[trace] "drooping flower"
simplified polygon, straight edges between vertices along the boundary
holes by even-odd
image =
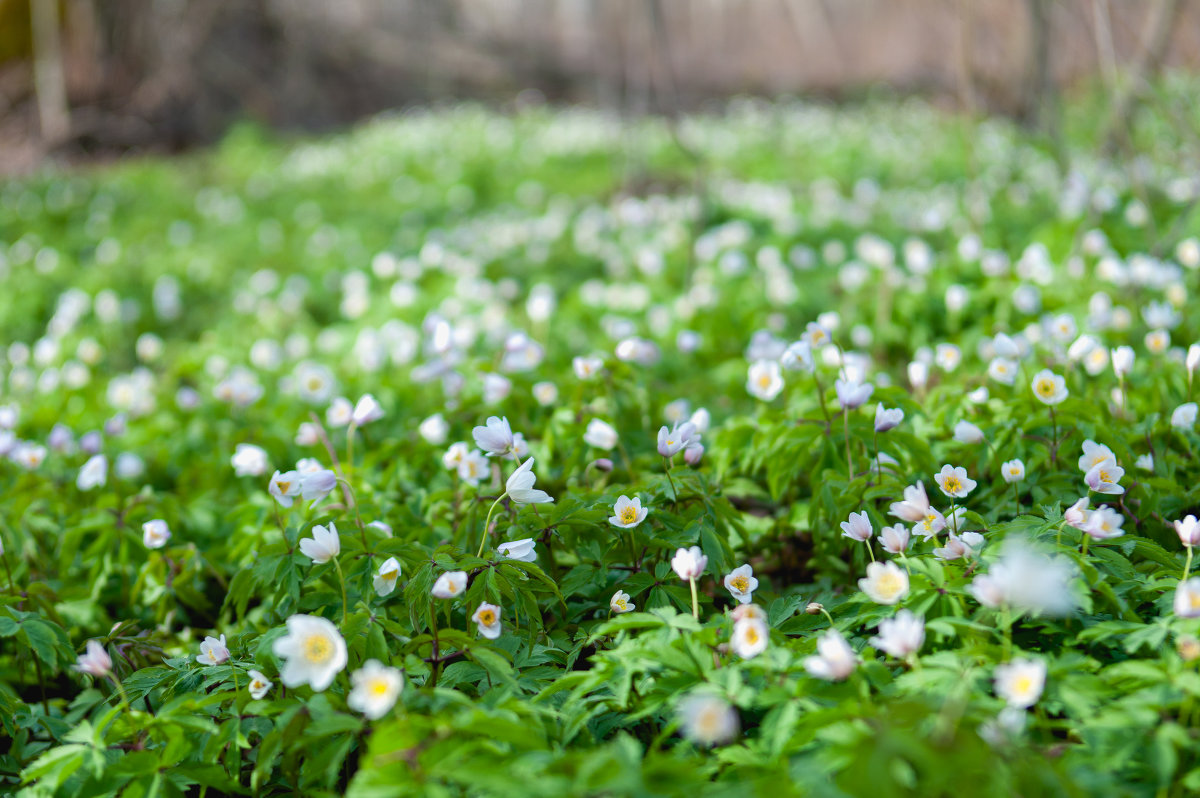
[[[514,443],[514,436],[510,425],[506,417],[497,417],[493,416],[488,418],[483,426],[477,426],[473,428],[472,434],[477,447],[488,454],[500,456],[506,455],[512,450]]]
[[[763,620],[756,618],[744,618],[734,623],[733,632],[730,642],[731,649],[742,659],[751,659],[764,651],[769,643],[769,628]]]
[[[756,361],[749,366],[746,387],[748,392],[754,397],[763,401],[771,401],[783,390],[784,386],[779,363],[775,361],[762,359]]]
[[[1084,531],[1094,539],[1101,540],[1122,536],[1124,532],[1122,528],[1124,517],[1118,512],[1107,506],[1101,506],[1090,512]]]
[[[882,403],[877,404],[874,426],[875,432],[886,432],[898,426],[904,420],[904,411],[900,408],[885,409]]]
[[[1089,499],[1085,496],[1076,501],[1071,507],[1064,511],[1064,521],[1069,525],[1082,531],[1086,528],[1090,514],[1089,505]]]
[[[889,514],[908,522],[913,523],[923,520],[930,511],[931,507],[922,481],[918,481],[915,485],[909,486],[904,489],[902,502],[891,503],[889,510]]]
[[[534,458],[531,457],[523,462],[509,477],[506,482],[506,491],[511,500],[519,504],[528,504],[551,503],[555,500],[544,491],[533,487],[536,481],[536,476],[533,472]]]
[[[535,549],[536,541],[532,538],[518,540],[500,543],[497,547],[497,551],[508,559],[524,562],[536,562],[537,556]]]
[[[320,525],[314,525],[311,530],[312,538],[302,538],[299,542],[299,547],[302,554],[310,559],[316,564],[322,564],[328,562],[340,553],[340,539],[335,524],[331,522],[327,527]]]
[[[959,420],[954,427],[953,436],[956,442],[967,444],[973,444],[982,442],[985,437],[983,432],[979,427],[972,423],[965,420]]]
[[[87,642],[85,652],[77,657],[77,662],[74,667],[77,671],[101,678],[109,675],[112,671],[112,661],[104,646],[97,640],[92,639]]]
[[[418,427],[418,433],[426,442],[434,446],[441,446],[445,441],[449,433],[449,425],[441,413],[436,413],[424,419]]]
[[[850,513],[848,521],[839,523],[843,531],[843,537],[849,538],[857,541],[864,542],[868,541],[873,535],[873,528],[869,518],[865,512]]]
[[[225,635],[221,634],[220,639],[209,636],[200,644],[200,654],[196,656],[196,661],[201,664],[210,665],[219,665],[229,660],[230,654],[226,644]]]
[[[1171,426],[1179,430],[1190,431],[1194,426],[1197,418],[1198,406],[1196,402],[1187,402],[1177,407],[1172,413],[1170,421]]]
[[[732,571],[724,577],[723,584],[740,604],[749,604],[753,598],[753,592],[757,589],[759,582],[753,575],[752,565],[744,564],[732,570]]]
[[[902,600],[909,593],[909,579],[907,573],[896,565],[892,560],[887,562],[872,562],[867,565],[867,576],[858,581],[859,587],[872,601],[881,604],[890,605],[895,604]]]
[[[503,630],[499,619],[501,610],[498,606],[484,602],[477,609],[471,618],[477,625],[480,635],[488,639],[497,639]]]
[[[622,528],[632,528],[638,526],[646,517],[648,513],[648,508],[642,508],[640,497],[635,497],[631,500],[626,495],[621,495],[614,504],[613,515],[608,520],[612,525]]]
[[[352,673],[350,677],[352,688],[346,699],[348,708],[361,713],[370,720],[376,720],[387,714],[394,706],[404,685],[404,677],[398,669],[386,666],[373,658],[363,663],[363,667]]]
[[[1045,368],[1034,376],[1031,386],[1036,398],[1044,404],[1051,406],[1059,404],[1067,398],[1069,394],[1063,377],[1056,374]]]
[[[968,559],[974,556],[985,543],[984,537],[977,532],[967,531],[960,535],[950,534],[944,547],[934,548],[933,553],[938,559],[947,560]]]
[[[1122,379],[1126,376],[1131,373],[1135,359],[1135,354],[1133,349],[1128,346],[1124,345],[1111,350],[1111,359],[1114,372],[1118,379]]]
[[[881,620],[878,627],[879,634],[869,640],[870,645],[898,659],[904,659],[918,652],[924,643],[925,635],[924,618],[902,608],[894,617]]]
[[[455,598],[463,593],[467,586],[468,576],[465,571],[453,571],[441,574],[435,582],[431,590],[431,595],[437,598],[448,599]]]
[[[977,485],[976,481],[970,479],[965,468],[961,467],[954,467],[948,464],[944,464],[940,472],[934,475],[935,480],[944,494],[949,497],[956,498],[966,497]]]
[[[390,557],[380,565],[377,572],[373,577],[373,587],[379,597],[383,597],[393,593],[401,573],[401,566],[396,557]]]
[[[679,577],[685,581],[695,579],[702,575],[707,565],[707,559],[699,546],[693,546],[687,549],[683,548],[678,549],[671,562],[672,567]]]
[[[1193,546],[1200,545],[1200,523],[1195,515],[1188,514],[1183,520],[1175,520],[1173,523],[1174,528],[1181,541],[1184,546]]]
[[[720,697],[696,694],[685,698],[678,707],[677,714],[685,737],[700,746],[715,746],[729,741],[738,735],[740,725],[736,710]]]
[[[630,595],[622,590],[618,590],[610,600],[610,609],[615,614],[619,614],[636,609],[636,605],[630,603]]]
[[[158,549],[163,548],[171,537],[171,533],[165,520],[159,519],[153,519],[142,524],[144,545],[149,549]]]
[[[900,554],[907,550],[911,537],[911,530],[901,524],[896,524],[891,526],[883,527],[880,531],[880,541],[885,551],[894,554]]]
[[[995,688],[998,696],[1005,700],[1011,707],[1026,708],[1033,706],[1039,699],[1044,688],[1046,673],[1046,664],[1040,660],[1018,659],[1006,664],[998,665],[995,672]]]
[[[325,690],[347,663],[347,651],[345,641],[333,623],[322,617],[302,614],[296,614],[286,620],[287,634],[275,640],[271,649],[275,655],[285,660],[284,665],[280,672],[280,679],[286,687],[294,687],[308,683],[317,693]]]
[[[849,677],[856,667],[858,660],[856,655],[840,632],[835,629],[829,629],[817,640],[817,655],[806,657],[803,661],[803,666],[812,676],[831,681],[841,681]]]
[[[384,417],[384,411],[379,403],[372,394],[366,393],[358,400],[352,411],[351,420],[356,428]]]
[[[872,384],[859,381],[838,379],[835,383],[835,390],[839,401],[844,410],[856,409],[867,402],[875,389]]]
[[[336,486],[337,482],[336,474],[331,470],[319,467],[302,474],[300,480],[300,494],[305,501],[311,502],[310,507],[314,506],[328,496]]]
[[[259,700],[263,699],[273,686],[272,682],[257,670],[248,670],[250,681],[247,687],[249,693],[254,700]]]
[[[76,483],[79,490],[88,491],[96,487],[103,487],[106,483],[107,477],[108,461],[106,455],[98,454],[89,458],[79,471]]]

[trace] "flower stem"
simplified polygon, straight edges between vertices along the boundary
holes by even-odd
[[[1183,582],[1187,580],[1190,573],[1190,569],[1192,564],[1193,552],[1193,545],[1187,545],[1187,554],[1185,566],[1182,578]]]
[[[866,547],[872,563],[876,562],[871,544],[869,537],[863,541]]]
[[[693,617],[698,621],[698,596],[695,578],[689,578],[690,591],[691,591]]]
[[[822,412],[825,419],[826,427],[826,433],[828,436],[831,425],[831,418],[827,408],[824,390],[814,365],[813,375]]]
[[[435,604],[431,598],[430,605],[431,609],[430,616],[432,643],[432,653],[431,674],[427,684],[431,687],[435,687],[437,682],[440,665],[440,652],[437,621],[437,609]]]
[[[479,548],[477,554],[477,558],[482,556],[489,533],[490,523],[493,512],[498,504],[505,498],[507,492],[503,493],[494,501],[489,510],[482,533]]]
[[[848,424],[849,411],[848,407],[843,409],[844,421],[844,433],[847,465],[848,477],[848,481],[852,481],[854,477],[852,466],[850,444],[850,440]]]
[[[113,672],[109,671],[108,677],[115,687],[117,692],[119,695],[121,703],[126,713],[130,713],[130,707],[127,696],[120,681]]]
[[[342,626],[345,627],[347,621],[348,607],[347,597],[344,576],[338,560],[335,556],[333,560],[338,577],[340,586],[343,605],[342,620]]]
[[[1089,540],[1090,542],[1091,535],[1086,532],[1084,532],[1082,536],[1081,549],[1081,554],[1085,557],[1087,555]]]
[[[352,421],[348,428],[347,435],[347,448],[346,469],[353,471],[354,467],[353,453],[354,447],[354,440],[356,429],[355,425]]]
[[[671,473],[671,458],[664,458],[666,475],[672,488],[673,497],[672,502],[673,511],[677,512],[678,492]]]
[[[1016,507],[1016,511],[1015,515],[1018,516],[1020,515],[1020,506],[1019,483],[1015,481],[1013,482],[1014,492],[1014,498]]]

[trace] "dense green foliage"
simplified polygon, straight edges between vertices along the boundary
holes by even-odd
[[[1192,560],[1173,524],[1199,507],[1192,379],[1200,319],[1189,310],[1200,258],[1191,211],[1200,188],[1172,127],[1150,117],[1137,132],[1144,156],[1129,169],[1096,161],[1077,143],[1062,162],[1006,124],[955,119],[916,104],[841,109],[740,104],[721,117],[626,123],[590,112],[443,110],[377,121],[343,137],[284,146],[239,129],[215,153],[11,182],[0,189],[0,319],[4,332],[0,517],[0,790],[27,795],[925,795],[1161,795],[1200,791],[1200,744],[1197,739],[1200,584],[1179,586]],[[327,686],[284,685],[291,616],[327,618],[348,652]],[[517,452],[553,503],[520,503],[513,458],[476,456],[472,429],[503,416],[528,444]],[[906,609],[925,622],[919,651],[888,655],[879,625]],[[922,482],[933,538],[912,535],[893,511]],[[658,428],[692,419],[699,429],[685,455],[659,456]],[[749,563],[761,621],[743,610],[724,577]],[[976,487],[953,499],[934,480],[945,464],[964,468]],[[677,551],[698,545],[707,559],[698,580],[681,579]],[[609,522],[621,495],[650,510],[630,529]],[[431,595],[440,576],[462,570],[470,585],[450,599]],[[339,480],[294,498],[299,470]],[[536,540],[533,561],[505,557],[497,543]],[[877,432],[875,404],[904,411],[897,427]],[[866,544],[842,533],[861,512],[873,535]],[[1109,448],[1096,462],[1079,464],[1087,440]],[[331,524],[337,553],[312,558]],[[847,397],[863,381],[874,386],[863,406]],[[500,634],[478,608],[495,604]]]

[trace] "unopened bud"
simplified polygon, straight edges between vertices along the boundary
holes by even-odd
[[[815,602],[811,602],[806,606],[806,614],[815,615],[822,613],[825,608],[821,603]]]
[[[605,458],[600,458],[595,460],[592,465],[599,470],[606,472],[612,471],[613,467],[613,463],[611,459]]]

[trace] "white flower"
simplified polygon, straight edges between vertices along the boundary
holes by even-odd
[[[1084,479],[1090,490],[1098,493],[1109,494],[1123,494],[1126,490],[1118,484],[1125,472],[1112,460],[1105,460],[1091,468],[1085,475]]]
[[[251,696],[255,700],[260,700],[264,698],[273,685],[271,681],[265,677],[262,673],[257,670],[248,670],[250,681],[247,688]]]
[[[812,348],[808,342],[801,340],[793,343],[785,350],[780,359],[784,369],[791,371],[813,371],[814,367]]]
[[[358,400],[353,409],[351,419],[354,426],[359,427],[383,417],[384,412],[381,406],[372,394],[366,393]]]
[[[1194,546],[1200,544],[1200,523],[1196,516],[1190,514],[1181,520],[1175,520],[1173,523],[1174,528],[1181,541],[1184,546]]]
[[[1017,365],[1014,361],[1003,357],[996,357],[989,363],[988,372],[989,377],[997,382],[1008,385],[1012,385],[1015,381],[1018,372]]]
[[[335,525],[331,522],[328,527],[317,525],[312,526],[312,538],[304,538],[299,541],[299,547],[302,554],[308,557],[316,564],[322,564],[328,562],[340,553],[340,539]]]
[[[849,521],[839,523],[843,531],[843,536],[857,541],[864,542],[868,541],[873,535],[873,527],[866,513],[864,512],[856,513],[852,512],[849,516]]]
[[[907,373],[909,381],[913,388],[918,391],[922,389],[927,385],[929,372],[929,368],[927,363],[920,361],[912,361],[907,367]]]
[[[537,556],[535,549],[536,541],[532,538],[518,540],[500,543],[497,547],[498,552],[509,559],[525,562],[536,562]]]
[[[699,464],[705,451],[704,445],[697,442],[692,442],[684,449],[684,460],[687,465],[694,467]]]
[[[510,475],[506,482],[506,494],[515,502],[519,504],[528,504],[549,503],[555,501],[545,491],[532,488],[536,481],[536,476],[533,472],[534,458],[530,457]]]
[[[1038,400],[1047,405],[1054,406],[1068,398],[1069,392],[1065,385],[1065,379],[1061,376],[1055,374],[1048,369],[1044,369],[1035,375],[1031,384],[1032,389]]]
[[[1188,347],[1185,358],[1185,366],[1190,379],[1192,375],[1200,364],[1200,343],[1193,343]]]
[[[231,458],[231,462],[237,476],[260,476],[265,473],[269,466],[266,452],[260,447],[252,444],[238,443],[234,454]]]
[[[962,356],[960,348],[955,345],[947,343],[938,343],[935,349],[935,364],[944,371],[951,372],[955,370],[961,362]]]
[[[880,604],[890,605],[898,603],[909,593],[909,579],[907,573],[901,569],[893,562],[889,561],[885,563],[875,562],[867,564],[867,577],[858,581],[860,589],[873,601]]]
[[[619,614],[637,609],[635,605],[629,602],[630,595],[622,590],[618,590],[610,600],[610,609],[615,614]]]
[[[512,450],[514,443],[514,438],[512,430],[506,417],[498,417],[492,416],[487,419],[484,426],[475,426],[472,432],[473,438],[478,448],[489,454],[502,456],[507,454]]]
[[[904,417],[904,411],[899,408],[885,409],[882,403],[878,403],[875,417],[874,428],[876,432],[885,432],[894,428],[900,424]]]
[[[933,553],[939,559],[945,560],[968,559],[973,557],[986,541],[983,536],[976,532],[964,532],[960,535],[950,534],[944,547],[934,548]]]
[[[46,447],[29,442],[22,442],[14,447],[10,456],[12,460],[22,467],[27,470],[33,470],[39,467],[45,459],[47,452]]]
[[[346,397],[336,397],[331,403],[326,412],[326,421],[329,426],[334,428],[346,426],[350,424],[354,415],[354,406]]]
[[[923,520],[930,511],[931,507],[922,481],[918,481],[915,485],[906,487],[903,493],[904,501],[890,504],[889,514],[908,522],[913,523]]]
[[[431,595],[437,598],[448,599],[455,598],[463,593],[467,586],[468,576],[465,571],[444,572],[438,577],[431,590]]]
[[[1024,731],[1027,724],[1027,713],[1021,708],[1006,706],[995,718],[980,724],[978,731],[981,738],[991,746],[998,748],[1008,745],[1017,740]]]
[[[1171,426],[1177,429],[1184,430],[1191,430],[1196,422],[1198,407],[1196,402],[1187,402],[1176,408],[1173,412],[1170,421]]]
[[[909,544],[911,536],[911,531],[902,524],[897,524],[892,526],[884,527],[880,530],[880,541],[885,551],[894,554],[899,554],[905,551]]]
[[[713,746],[732,740],[739,733],[739,721],[737,713],[728,703],[718,697],[699,695],[692,695],[681,701],[677,713],[685,737],[697,744],[704,746]]]
[[[1083,531],[1090,535],[1093,539],[1100,540],[1122,536],[1124,532],[1122,528],[1124,517],[1118,512],[1107,506],[1100,506],[1089,514],[1086,526]]]
[[[74,668],[79,671],[97,677],[104,677],[112,672],[112,661],[103,645],[98,640],[88,640],[85,653],[78,656]]]
[[[965,420],[959,420],[954,428],[953,437],[957,442],[967,444],[973,444],[982,442],[985,436],[982,430],[977,426]]]
[[[328,496],[331,491],[336,487],[337,477],[333,471],[322,468],[318,465],[317,469],[304,472],[300,479],[300,493],[303,499],[311,502],[310,507],[315,505]]]
[[[1043,661],[1020,659],[996,667],[995,676],[995,688],[998,696],[1005,700],[1011,707],[1026,708],[1033,706],[1039,699],[1044,688],[1047,667]]]
[[[159,549],[165,546],[171,535],[169,528],[165,520],[159,519],[153,519],[142,524],[144,545],[149,549]]]
[[[1082,530],[1086,528],[1090,514],[1088,497],[1082,497],[1064,512],[1064,522],[1077,529]]]
[[[1109,461],[1115,462],[1115,455],[1110,448],[1089,439],[1084,441],[1082,447],[1083,453],[1078,462],[1078,466],[1085,474],[1097,465]]]
[[[268,491],[282,507],[289,508],[293,505],[293,497],[301,493],[301,475],[295,470],[280,474],[279,470],[275,471],[269,483]]]
[[[697,409],[693,412],[688,420],[692,425],[698,435],[701,435],[709,430],[711,421],[711,417],[709,411],[702,407]]]
[[[1193,618],[1200,617],[1200,577],[1193,577],[1187,580],[1179,582],[1174,598],[1173,607],[1175,614],[1182,618]]]
[[[401,573],[401,566],[396,557],[390,557],[380,565],[377,573],[373,577],[373,586],[378,596],[383,597],[393,592]]]
[[[831,342],[831,336],[829,331],[822,325],[818,322],[808,322],[805,331],[802,335],[802,340],[815,350]]]
[[[489,460],[478,450],[472,450],[465,453],[457,468],[459,478],[472,485],[477,485],[488,473],[490,469]]]
[[[730,646],[736,655],[743,659],[751,659],[764,651],[769,643],[769,628],[763,620],[756,618],[744,618],[734,623]]]
[[[688,419],[690,412],[690,402],[686,399],[677,399],[667,404],[663,409],[663,414],[664,420],[673,425],[681,423]]]
[[[424,419],[418,427],[418,433],[426,442],[434,446],[440,446],[444,443],[449,433],[449,425],[441,413],[436,413]]]
[[[984,606],[994,607],[1006,605],[1018,612],[1060,617],[1072,612],[1075,602],[1070,587],[1075,571],[1064,557],[1050,557],[1040,553],[1020,538],[1010,538],[1004,542],[1000,557],[991,564],[988,574],[978,575],[968,589]]]
[[[692,443],[694,438],[699,439],[694,425],[690,421],[668,429],[665,425],[659,429],[657,440],[657,450],[660,455],[667,458],[671,458]]]
[[[617,444],[619,435],[611,425],[600,419],[590,419],[582,440],[590,446],[608,451],[613,449]]]
[[[1159,329],[1147,333],[1144,340],[1147,350],[1152,354],[1161,354],[1169,348],[1170,344],[1170,334],[1167,330]]]
[[[934,475],[935,480],[944,494],[949,497],[956,498],[964,498],[977,486],[977,482],[969,478],[966,469],[962,467],[953,467],[948,464],[944,464],[940,472]]]
[[[531,389],[532,395],[541,407],[548,407],[552,405],[557,401],[559,394],[558,389],[554,382],[545,381],[541,381],[534,384]]]
[[[393,708],[404,685],[404,677],[398,669],[386,666],[373,658],[363,663],[363,667],[352,673],[350,677],[352,688],[346,699],[348,708],[362,713],[369,720],[376,720],[385,715]]]
[[[225,635],[221,634],[220,639],[207,636],[200,646],[201,654],[197,655],[196,660],[199,664],[210,665],[218,665],[227,661],[230,657],[230,653],[226,645]]]
[[[590,380],[597,376],[600,371],[603,367],[603,362],[602,358],[593,356],[578,356],[573,359],[572,364],[574,372],[577,378],[581,380]]]
[[[924,517],[913,525],[911,529],[911,534],[915,535],[919,535],[926,540],[939,534],[947,525],[947,520],[944,514],[940,511],[931,507],[926,513]]]
[[[924,618],[902,608],[894,617],[881,620],[878,627],[880,635],[870,638],[869,644],[875,648],[881,650],[898,659],[903,659],[918,652],[924,643],[925,635]]]
[[[1135,356],[1134,350],[1128,346],[1121,346],[1111,351],[1111,359],[1114,372],[1118,379],[1122,379],[1131,372],[1134,364]]]
[[[758,587],[759,581],[753,575],[752,566],[748,564],[743,564],[724,577],[723,584],[740,604],[748,604],[752,601],[753,593]]]
[[[308,683],[317,693],[325,690],[347,663],[347,651],[345,642],[335,625],[326,619],[318,616],[299,614],[287,618],[287,634],[274,641],[272,648],[274,655],[286,660],[279,677],[285,686],[293,688]]]
[[[1138,469],[1149,472],[1154,472],[1154,459],[1152,454],[1145,454],[1137,457],[1135,461],[1135,465]]]
[[[812,676],[831,681],[840,681],[846,679],[854,670],[857,664],[857,657],[843,636],[835,629],[829,629],[817,640],[817,655],[806,657],[803,661],[803,666]]]
[[[1001,467],[1001,475],[1005,482],[1009,484],[1023,480],[1026,472],[1024,463],[1019,458],[1004,462]]]
[[[319,433],[317,425],[311,422],[303,422],[298,426],[294,441],[297,446],[309,446],[316,445],[320,439]]]
[[[869,383],[864,383],[857,380],[849,380],[837,379],[835,383],[835,390],[839,401],[843,408],[847,410],[858,408],[868,400],[873,392],[873,385]]]
[[[485,404],[492,405],[503,401],[511,392],[513,382],[501,374],[487,373],[482,375],[483,391],[483,400]]]
[[[780,365],[777,361],[764,360],[757,360],[749,366],[746,387],[748,392],[754,397],[764,401],[771,401],[784,389],[784,382],[781,375]]]
[[[108,461],[106,456],[102,454],[97,454],[88,459],[79,471],[76,483],[79,490],[87,491],[97,487],[103,487],[106,483],[107,477]]]
[[[673,557],[671,563],[674,570],[679,577],[686,581],[695,579],[702,575],[707,565],[707,558],[702,552],[701,547],[693,546],[687,549],[680,548]]]
[[[500,636],[502,629],[499,617],[501,612],[500,607],[484,602],[477,609],[471,618],[477,625],[480,635],[488,639],[496,639]]]
[[[648,513],[648,508],[642,508],[640,497],[634,497],[632,500],[622,494],[614,504],[613,515],[608,520],[612,525],[622,528],[632,528],[638,526],[646,517]]]

